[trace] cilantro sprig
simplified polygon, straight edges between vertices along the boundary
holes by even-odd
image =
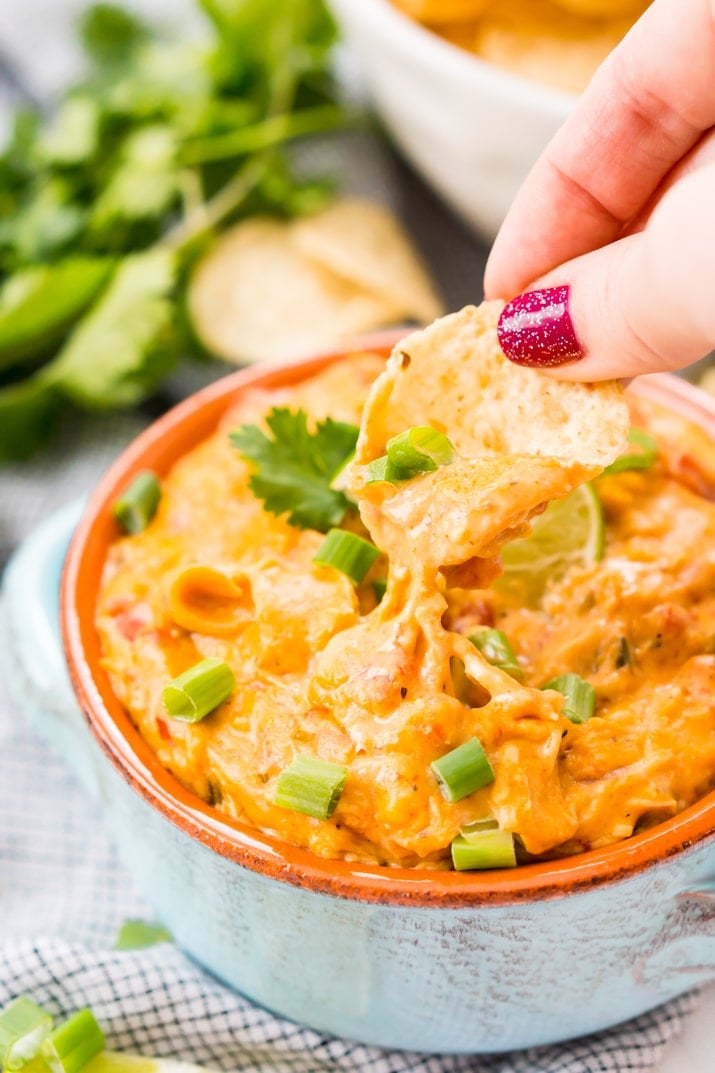
[[[85,59],[83,79],[46,108],[18,111],[10,138],[0,153],[0,462],[31,454],[70,404],[83,410],[132,406],[152,392],[161,378],[196,345],[186,327],[185,294],[194,260],[218,230],[253,213],[290,216],[318,208],[333,190],[323,179],[299,176],[284,150],[290,139],[343,126],[346,116],[336,102],[329,55],[336,29],[323,0],[195,0],[209,31],[195,40],[171,38],[113,3],[97,3],[81,16],[77,34]]]
[[[288,515],[288,522],[293,526],[325,532],[340,525],[346,514],[355,506],[343,492],[332,487],[331,483],[354,452],[359,430],[355,425],[336,421],[330,418],[317,422],[313,431],[309,430],[307,415],[303,410],[293,411],[287,408],[273,408],[265,420],[270,436],[256,425],[243,425],[231,433],[230,438],[242,457],[255,467],[248,483],[254,495],[263,501],[266,510],[276,515]]]

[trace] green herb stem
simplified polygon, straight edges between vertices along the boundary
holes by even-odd
[[[24,996],[18,996],[0,1013],[0,1068],[9,1072],[19,1070],[39,1053],[42,1043],[52,1030],[52,1017],[47,1011]]]
[[[484,656],[491,663],[516,679],[523,680],[524,672],[518,661],[509,641],[502,630],[484,627],[469,636],[470,641]]]
[[[325,105],[316,108],[270,116],[262,121],[218,136],[198,138],[188,142],[181,151],[181,162],[186,165],[194,165],[233,158],[251,153],[261,152],[291,140],[338,129],[346,124],[345,110],[335,105]]]
[[[235,677],[230,667],[220,659],[206,658],[174,679],[163,688],[163,703],[171,718],[190,723],[196,723],[211,713],[229,698],[235,687]]]
[[[289,765],[280,774],[277,780],[274,801],[276,805],[302,813],[318,819],[328,819],[336,808],[345,786],[348,773],[347,767],[298,753]]]
[[[128,534],[135,535],[145,530],[153,518],[159,505],[162,493],[161,485],[155,474],[150,471],[145,471],[137,475],[113,505],[113,514],[122,528]]]
[[[477,738],[472,738],[432,763],[431,768],[436,777],[445,798],[451,802],[456,802],[476,791],[494,782],[495,774],[483,747]]]
[[[92,1012],[88,1009],[82,1009],[50,1033],[42,1046],[42,1055],[53,1073],[79,1073],[89,1061],[104,1049],[105,1041],[104,1035]]]
[[[395,484],[409,480],[422,473],[435,471],[440,466],[450,464],[454,454],[453,446],[447,437],[430,426],[411,428],[389,440],[386,446],[387,453],[368,464],[367,471],[367,483],[387,482]]]
[[[517,866],[513,833],[493,829],[487,829],[471,833],[462,833],[453,840],[451,848],[452,859],[455,870],[460,871],[483,870],[501,868],[511,868]]]
[[[370,462],[367,467],[367,484],[383,482],[395,484],[408,479],[415,474],[411,472],[398,469],[389,459],[386,454]]]
[[[562,708],[562,714],[575,724],[584,724],[594,715],[596,694],[592,685],[575,673],[567,673],[551,680],[541,688],[545,690],[553,690],[562,694],[565,699]]]
[[[460,834],[466,838],[483,831],[492,830],[497,830],[499,827],[498,821],[489,815],[469,822],[463,825],[460,829]]]
[[[267,155],[261,155],[246,162],[233,178],[227,182],[216,195],[166,233],[160,244],[172,250],[181,251],[198,239],[220,225],[224,220],[238,210],[265,175],[269,166],[269,159]]]
[[[372,543],[357,535],[347,531],[333,528],[328,532],[323,543],[314,557],[313,562],[323,566],[330,566],[340,571],[358,585],[363,580],[379,554],[379,549]]]
[[[454,454],[454,449],[448,438],[442,433],[430,426],[420,426],[410,428],[389,440],[386,447],[387,458],[398,471],[404,471],[411,474],[432,471],[451,462]]]

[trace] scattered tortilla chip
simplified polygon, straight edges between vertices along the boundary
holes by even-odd
[[[402,312],[387,298],[365,292],[305,257],[290,239],[290,225],[275,220],[254,218],[238,225],[222,237],[194,273],[189,293],[189,311],[197,334],[206,347],[218,355],[236,362],[276,362],[293,359],[329,347],[344,338],[400,321]]]
[[[344,198],[333,203],[317,214],[297,220],[293,225],[294,242],[303,254],[363,290],[381,297],[400,310],[403,318],[427,324],[444,313],[444,307],[436,293],[428,273],[407,233],[391,212],[382,205],[359,198]]]
[[[552,0],[555,4],[567,11],[581,16],[599,18],[618,16],[635,16],[641,13],[648,5],[649,0]]]
[[[447,23],[473,20],[481,15],[488,7],[492,0],[393,0],[394,4],[410,17],[425,23]]]
[[[484,60],[512,71],[522,77],[576,92],[583,90],[596,69],[627,32],[633,21],[630,17],[607,19],[585,18],[583,14],[570,13],[538,0],[501,5],[486,15],[480,22],[471,47]]]
[[[361,514],[376,544],[395,562],[416,569],[456,566],[475,558],[493,559],[504,542],[524,533],[529,519],[552,499],[564,496],[578,484],[594,476],[616,458],[626,441],[631,420],[622,390],[617,383],[586,384],[555,380],[535,370],[520,368],[507,360],[499,345],[496,329],[502,303],[491,302],[450,315],[399,343],[370,394],[364,413],[355,461],[349,473],[349,490],[359,498]],[[432,426],[450,438],[455,450],[455,461],[434,471],[399,483],[369,482],[367,464],[385,454],[387,441],[412,426]]]
[[[189,291],[189,310],[196,333],[207,348],[218,355],[234,362],[275,362],[294,359],[336,345],[362,333],[411,320],[426,323],[443,311],[426,272],[406,233],[387,209],[362,200],[350,199],[338,202],[321,212],[292,223],[263,218],[244,221],[223,235],[195,271]]]

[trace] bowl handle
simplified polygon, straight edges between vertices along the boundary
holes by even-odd
[[[75,698],[66,665],[61,639],[59,613],[59,593],[61,574],[68,545],[85,505],[84,499],[69,504],[44,521],[14,554],[4,574],[2,592],[2,627],[4,644],[0,645],[0,652],[6,665],[5,680],[18,707],[25,712],[39,733],[62,754],[88,789],[93,793],[98,790],[92,754],[93,746],[91,736]]]
[[[654,986],[671,986],[674,981],[685,986],[695,986],[715,978],[715,879],[708,879],[698,883],[696,887],[683,891],[676,897],[675,906],[660,934],[657,949],[633,969],[639,982]]]

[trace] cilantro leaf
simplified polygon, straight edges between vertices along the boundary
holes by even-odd
[[[263,0],[200,0],[200,4],[216,29],[219,41],[215,57],[216,72],[219,83],[238,91],[248,92],[271,111],[281,110],[289,104],[306,77],[323,70],[325,58],[336,37],[336,26],[323,0],[286,0],[279,4],[268,4]]]
[[[0,463],[28,458],[54,431],[61,409],[62,399],[56,391],[42,380],[39,374],[19,382],[0,387]]]
[[[38,186],[13,216],[0,220],[0,248],[5,247],[11,252],[11,260],[16,264],[24,265],[50,258],[65,249],[80,234],[87,214],[79,205],[72,201],[70,191],[62,181],[55,179]]]
[[[60,105],[47,129],[40,136],[37,147],[40,160],[43,164],[61,167],[72,167],[88,164],[95,158],[99,147],[101,114],[97,100],[86,94],[77,94],[69,97]]]
[[[308,430],[307,415],[303,410],[293,411],[287,408],[273,408],[267,417],[266,422],[272,438],[255,425],[243,426],[231,433],[231,441],[243,458],[256,466],[248,484],[255,496],[263,501],[267,511],[277,515],[288,514],[288,522],[296,527],[313,529],[323,532],[341,523],[346,513],[353,505],[344,493],[331,487],[332,480],[354,451],[359,429],[354,425],[335,421],[330,418],[317,423],[313,432]]]
[[[100,71],[125,66],[130,62],[137,48],[148,37],[149,32],[144,23],[121,7],[110,3],[97,3],[88,9],[81,18],[79,26],[80,37],[87,56]]]
[[[90,225],[94,232],[105,233],[123,221],[134,221],[160,218],[177,197],[180,176],[175,164],[176,141],[173,130],[167,125],[157,124],[141,128],[129,136],[122,149],[119,166],[96,202],[91,213]]]
[[[147,252],[127,257],[120,265],[106,290],[74,331],[56,359],[42,370],[44,379],[85,409],[107,409],[131,406],[145,397],[174,365],[177,355],[172,298],[176,282],[177,260],[172,251],[156,248]]]
[[[196,0],[207,17],[208,34],[179,39],[126,12],[119,1],[95,3],[78,21],[79,34],[87,60],[82,80],[62,94],[48,118],[37,107],[17,111],[7,144],[0,147],[0,461],[30,452],[51,431],[58,414],[71,403],[86,409],[109,409],[138,403],[172,367],[185,340],[184,302],[192,265],[204,239],[239,217],[259,213],[290,216],[317,208],[330,193],[327,183],[303,179],[299,163],[290,165],[283,143],[297,134],[334,129],[336,110],[319,107],[336,99],[329,54],[336,32],[324,0]],[[319,519],[341,517],[349,501],[309,468],[306,477]],[[205,140],[212,151],[192,161],[189,155]],[[218,156],[215,144],[230,134],[235,141]],[[301,513],[284,487],[285,512]],[[305,524],[312,522],[309,502]]]
[[[216,103],[215,91],[208,67],[206,48],[192,43],[168,41],[153,41],[141,46],[130,67],[114,80],[103,95],[103,104],[109,114],[135,125],[147,121],[168,120],[174,122],[178,132],[186,126],[192,127],[193,116]]]
[[[40,265],[24,269],[10,276],[0,287],[0,371],[13,368],[29,360],[34,360],[50,347],[58,343],[96,298],[107,281],[113,265],[108,258],[71,258],[52,265]]]

